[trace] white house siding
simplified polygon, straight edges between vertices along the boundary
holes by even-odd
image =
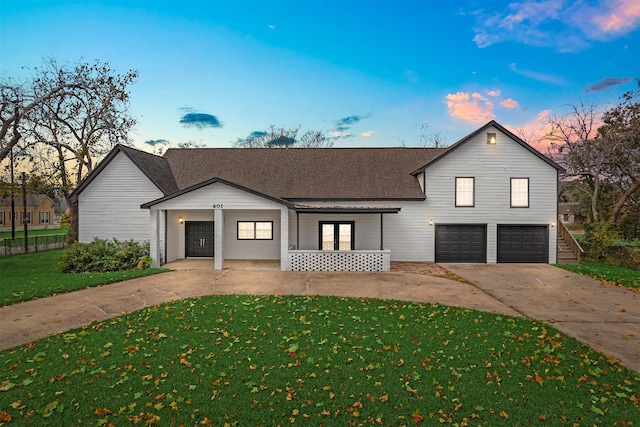
[[[557,170],[506,136],[496,129],[490,128],[486,132],[497,133],[497,144],[491,145],[487,144],[485,131],[468,141],[426,169],[426,200],[424,204],[425,220],[433,219],[434,224],[487,224],[487,263],[497,262],[497,224],[524,225],[549,225],[549,261],[553,263],[556,259],[557,229],[550,225],[556,220],[557,204]],[[475,177],[475,207],[455,207],[455,177]],[[510,179],[512,178],[529,178],[529,208],[510,208]],[[435,257],[434,233],[435,227],[428,227],[427,237],[428,245],[427,261],[433,261]]]
[[[214,221],[214,206],[221,206],[224,224],[223,239],[223,257],[230,259],[280,259],[282,251],[282,245],[287,245],[288,237],[281,241],[281,213],[287,215],[287,208],[283,205],[253,194],[222,183],[214,183],[154,205],[150,209],[167,210],[167,262],[183,258],[185,254],[185,226],[177,221],[181,216],[184,221]],[[237,241],[236,222],[239,218],[258,221],[263,220],[274,221],[274,239],[270,241]]]
[[[126,240],[133,239],[140,242],[149,241],[151,237],[150,214],[148,210],[139,208],[141,204],[163,196],[162,192],[143,174],[125,154],[119,153],[112,160],[90,183],[78,196],[79,241],[84,242],[89,242],[95,238]]]
[[[232,210],[230,211],[224,210],[224,230],[223,253],[225,259],[280,259],[280,234],[281,228],[280,211],[272,210]],[[237,240],[237,221],[273,221],[273,240]]]
[[[299,250],[319,250],[319,222],[324,221],[355,221],[355,250],[376,250],[380,249],[380,214],[304,214],[299,214],[300,228]],[[295,227],[295,220],[292,225]]]
[[[429,232],[428,219],[423,201],[358,201],[344,202],[328,201],[326,202],[305,202],[305,205],[317,207],[363,207],[392,208],[401,207],[401,212],[383,214],[383,247],[391,251],[391,261],[426,261],[428,254],[428,242]],[[300,214],[300,249],[318,249],[318,221],[343,220],[356,222],[356,249],[368,250],[380,248],[380,214]],[[290,221],[291,243],[295,245],[295,218]]]

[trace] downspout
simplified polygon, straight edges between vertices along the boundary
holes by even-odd
[[[383,239],[383,213],[380,213],[380,249],[381,251],[384,250]]]
[[[167,256],[168,244],[167,240],[168,232],[167,234],[168,218],[167,211],[165,208],[164,215],[164,258],[163,260],[166,264],[167,260]]]

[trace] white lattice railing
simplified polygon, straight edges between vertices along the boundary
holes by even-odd
[[[289,266],[292,271],[389,271],[391,250],[362,250],[340,251],[298,250],[289,250],[290,261]]]

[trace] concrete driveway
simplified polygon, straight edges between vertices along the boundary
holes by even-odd
[[[378,273],[306,272],[281,272],[268,265],[258,265],[228,264],[231,268],[214,272],[211,262],[186,261],[172,264],[174,271],[105,286],[77,291],[0,308],[0,349],[6,349],[54,334],[157,304],[189,297],[217,294],[335,295],[339,296],[381,298],[438,303],[518,316],[523,315],[552,322],[559,329],[621,360],[630,368],[640,371],[640,298],[638,294],[610,286],[604,286],[593,280],[546,265],[510,265],[446,264],[448,270],[466,279],[469,283],[423,274],[391,272]]]

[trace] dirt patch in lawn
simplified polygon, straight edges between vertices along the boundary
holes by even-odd
[[[453,273],[440,265],[435,263],[413,262],[391,262],[390,272],[417,274],[440,277],[465,283],[469,283],[465,279]]]

